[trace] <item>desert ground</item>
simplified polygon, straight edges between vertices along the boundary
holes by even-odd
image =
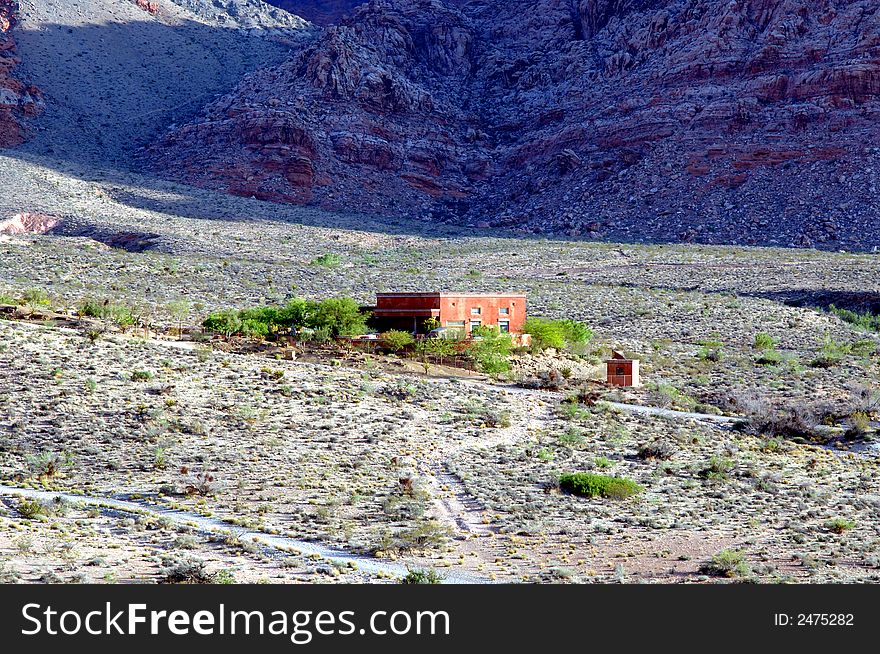
[[[61,219],[52,233],[0,236],[0,304],[16,306],[0,320],[0,572],[7,582],[152,582],[196,579],[218,582],[391,582],[402,568],[435,570],[450,581],[553,582],[863,582],[880,580],[880,451],[873,442],[880,336],[829,313],[829,306],[876,311],[880,292],[877,255],[798,250],[506,238],[466,229],[277,205],[120,173],[57,164],[33,155],[0,156],[0,216],[27,209]],[[526,291],[530,315],[581,320],[596,332],[586,351],[516,355],[511,373],[493,376],[422,367],[399,357],[344,351],[290,360],[271,350],[231,348],[217,339],[197,338],[201,321],[210,310],[282,303],[286,298],[348,296],[370,305],[378,291]],[[559,475],[581,471],[627,477],[645,489],[630,499],[584,498],[559,491]],[[34,319],[43,312],[73,317],[86,298],[132,306],[152,330],[119,330],[92,322]],[[620,349],[642,360],[643,388],[619,391],[597,384],[611,349]],[[816,429],[796,433],[764,426],[741,430],[714,418],[758,412],[778,413],[784,423],[810,413]],[[521,383],[555,369],[565,380],[549,389]],[[585,387],[595,395],[588,403],[565,400]],[[99,504],[94,498],[130,502],[138,511]],[[15,488],[41,492],[38,501],[17,496]],[[332,252],[334,265],[315,263]]]

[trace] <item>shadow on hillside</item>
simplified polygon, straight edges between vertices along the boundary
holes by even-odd
[[[860,313],[871,313],[880,316],[880,293],[873,292],[832,290],[825,289],[815,290],[796,290],[754,293],[755,296],[779,302],[792,307],[802,307],[826,310],[833,306],[839,309],[844,309]]]
[[[208,103],[233,90],[249,72],[277,65],[310,39],[311,30],[287,31],[283,39],[273,30],[258,32],[211,26],[191,21],[170,25],[145,16],[144,20],[79,25],[41,24],[37,30],[20,23],[15,32],[22,63],[15,72],[44,92],[46,109],[30,122],[32,139],[14,150],[0,150],[2,156],[40,166],[80,180],[100,183],[114,201],[133,208],[195,219],[234,221],[269,220],[348,230],[372,231],[384,234],[449,238],[482,235],[510,238],[524,238],[509,232],[490,233],[435,221],[367,216],[357,213],[358,198],[352,198],[350,212],[324,211],[317,207],[288,205],[232,196],[161,179],[159,175],[139,170],[138,155],[146,146],[156,142],[169,127],[192,120]],[[76,223],[101,229],[102,225],[87,216],[82,216]],[[20,205],[15,211],[28,211],[32,208]]]

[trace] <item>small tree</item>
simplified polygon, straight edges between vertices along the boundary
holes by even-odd
[[[440,337],[442,338],[429,338],[419,342],[416,347],[423,357],[430,356],[438,358],[442,366],[446,358],[454,356],[457,346],[457,341],[452,339]]]
[[[242,322],[237,311],[231,309],[228,309],[210,314],[203,323],[203,327],[212,332],[221,334],[228,338],[235,334],[239,333],[242,328]]]
[[[177,324],[177,334],[179,339],[182,337],[183,323],[189,315],[191,308],[191,302],[182,299],[180,300],[173,301],[167,305],[167,310]]]
[[[412,345],[415,341],[415,339],[411,333],[400,330],[391,330],[382,335],[382,338],[386,346],[394,352],[398,352]]]
[[[559,350],[565,346],[565,335],[563,329],[557,322],[544,318],[528,318],[523,325],[523,332],[532,335],[532,350],[541,351],[551,348]]]

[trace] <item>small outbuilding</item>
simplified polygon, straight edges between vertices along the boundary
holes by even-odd
[[[613,351],[611,359],[607,360],[607,382],[609,385],[622,387],[635,387],[640,386],[639,367],[639,359],[629,359],[621,351]]]

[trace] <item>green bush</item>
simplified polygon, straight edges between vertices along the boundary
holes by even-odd
[[[26,520],[32,520],[46,513],[46,507],[39,501],[35,499],[21,499],[16,507],[19,514]]]
[[[327,253],[316,258],[310,262],[310,265],[316,266],[320,266],[328,268],[336,268],[340,266],[342,262],[342,257],[335,253]]]
[[[847,322],[863,329],[871,331],[876,331],[880,332],[880,315],[876,315],[870,312],[860,313],[830,305],[829,312]]]
[[[348,336],[360,334],[367,332],[366,317],[361,311],[357,302],[351,298],[345,297],[325,299],[316,305],[310,320],[310,326],[316,329],[327,329],[332,336]]]
[[[843,518],[836,518],[826,522],[826,528],[837,534],[842,534],[856,526],[855,522],[851,520]]]
[[[769,334],[762,332],[755,335],[754,348],[760,350],[771,350],[775,348],[776,342]]]
[[[410,585],[435,584],[442,584],[445,577],[433,569],[410,569],[400,582],[401,584]]]
[[[81,302],[77,310],[78,315],[82,317],[86,317],[103,318],[105,314],[106,302],[101,302],[95,299],[89,298]]]
[[[559,478],[560,489],[575,495],[587,497],[602,497],[614,499],[625,499],[641,492],[644,488],[630,479],[579,472],[580,473],[564,474]]]
[[[400,330],[390,330],[382,335],[383,343],[390,349],[396,352],[400,351],[414,344],[415,339],[411,333]]]
[[[242,320],[240,332],[246,338],[264,339],[268,336],[270,328],[269,324],[256,319],[248,319]]]
[[[50,300],[48,294],[44,289],[38,288],[30,288],[25,290],[22,296],[23,303],[33,306],[50,306]]]
[[[552,348],[559,350],[563,349],[565,345],[565,334],[563,329],[559,322],[543,318],[528,318],[523,325],[523,332],[532,336],[532,348],[536,350],[544,350]]]
[[[740,550],[727,549],[722,551],[715,555],[707,562],[700,567],[699,571],[704,574],[731,578],[748,576],[751,571],[745,559],[745,553]]]
[[[759,365],[779,365],[782,361],[782,355],[778,350],[772,349],[767,349],[762,352],[762,354],[757,357],[756,362]]]
[[[534,317],[526,320],[523,326],[523,332],[532,335],[532,350],[540,351],[552,348],[557,350],[568,349],[580,349],[594,337],[591,329],[583,323],[572,320],[556,320]]]
[[[221,334],[227,337],[239,333],[242,327],[242,322],[239,316],[239,312],[232,309],[228,309],[210,314],[203,322],[203,327],[209,331]]]
[[[476,361],[484,373],[491,374],[500,374],[510,370],[510,364],[508,359],[513,349],[513,340],[510,334],[500,332],[499,328],[490,326],[482,326],[472,330],[472,335],[475,339],[468,342],[466,353]]]

